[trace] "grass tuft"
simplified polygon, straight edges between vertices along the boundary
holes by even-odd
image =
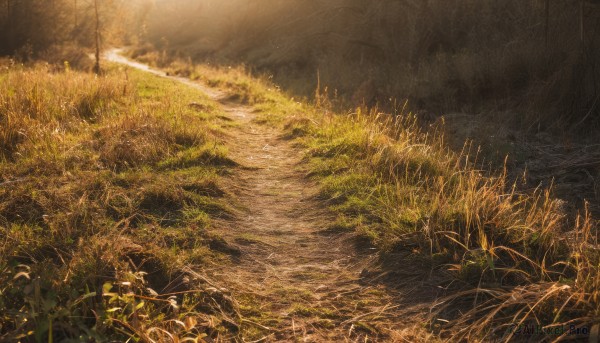
[[[514,324],[534,324],[549,328],[563,328],[570,324],[590,330],[598,325],[598,266],[600,262],[597,244],[597,221],[583,208],[576,219],[563,211],[562,201],[554,198],[552,190],[539,188],[529,192],[520,191],[518,181],[508,180],[507,170],[491,171],[482,169],[480,151],[467,142],[462,151],[451,151],[444,142],[443,128],[424,129],[412,113],[400,113],[393,116],[362,108],[348,114],[333,114],[330,108],[319,106],[298,105],[266,83],[237,92],[257,92],[255,108],[266,122],[283,128],[285,138],[294,140],[306,149],[306,159],[313,170],[308,175],[321,183],[321,196],[341,218],[330,230],[353,229],[381,251],[382,260],[404,256],[396,253],[404,250],[428,260],[433,272],[446,276],[439,279],[448,296],[436,305],[431,317],[431,327],[443,337],[450,336],[466,340],[509,340],[512,336],[505,336],[506,328]],[[240,80],[239,75],[229,80]]]
[[[217,118],[220,114],[216,105],[193,89],[135,71],[110,68],[103,77],[67,70],[58,73],[43,66],[28,68],[12,65],[0,70],[0,249],[0,341],[157,341],[233,337],[238,316],[235,302],[219,291],[207,291],[207,278],[193,271],[215,261],[226,264],[228,255],[238,253],[218,237],[209,233],[212,217],[230,212],[225,202],[227,195],[221,188],[219,176],[225,168],[236,167],[223,146]],[[228,325],[214,324],[216,318],[227,318]],[[192,104],[202,104],[202,111],[197,110]]]

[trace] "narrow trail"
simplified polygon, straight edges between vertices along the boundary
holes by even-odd
[[[363,274],[376,260],[376,252],[355,248],[357,239],[351,234],[329,230],[335,219],[323,202],[317,199],[318,186],[306,178],[308,171],[302,160],[302,152],[289,141],[282,138],[280,130],[255,121],[255,114],[251,107],[228,101],[228,94],[181,77],[169,76],[162,72],[122,57],[116,49],[106,55],[108,60],[136,68],[189,85],[205,93],[221,105],[228,118],[239,125],[228,130],[229,156],[243,167],[235,169],[224,186],[234,197],[240,210],[235,219],[218,221],[215,228],[221,236],[241,250],[240,258],[230,267],[212,272],[212,277],[223,282],[230,290],[239,303],[245,319],[242,323],[245,333],[260,342],[286,341],[315,342],[352,342],[397,341],[406,335],[405,329],[417,324],[423,312],[423,305],[405,299],[407,293],[367,281]]]

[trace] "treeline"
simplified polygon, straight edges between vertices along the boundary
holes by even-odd
[[[600,120],[598,113],[600,91],[599,40],[600,9],[597,1],[563,0],[460,0],[456,1],[434,0],[346,0],[324,1],[283,0],[273,1],[245,0],[167,1],[158,1],[148,23],[146,41],[162,50],[199,60],[226,62],[246,62],[260,71],[272,74],[280,84],[297,93],[310,95],[316,87],[318,72],[321,85],[328,85],[330,94],[337,93],[357,104],[388,106],[390,97],[408,99],[413,109],[426,109],[434,112],[508,110],[521,113],[511,118],[526,128],[563,127],[566,123],[575,129],[596,128]]]
[[[100,43],[104,45],[109,42],[119,43],[126,42],[132,36],[133,28],[138,26],[135,20],[141,12],[143,1],[104,0],[0,0],[0,55],[11,55],[23,60],[27,60],[39,58],[62,59],[66,54],[67,59],[83,59],[88,60],[84,50],[95,46],[96,29],[98,28],[100,36]],[[99,13],[96,18],[96,7]]]

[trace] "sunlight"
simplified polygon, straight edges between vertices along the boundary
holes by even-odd
[[[0,0],[0,342],[514,342],[598,341],[600,334],[600,143],[600,71],[598,67],[600,7],[596,1],[551,0],[459,1],[338,0],[332,1],[280,0]]]

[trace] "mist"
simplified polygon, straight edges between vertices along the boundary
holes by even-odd
[[[0,0],[0,342],[504,342],[597,341],[600,330],[600,68],[600,3],[593,0]]]
[[[245,63],[260,72],[272,74],[281,85],[297,94],[310,95],[316,86],[318,72],[322,83],[346,98],[352,104],[389,105],[389,98],[408,99],[413,109],[434,112],[508,110],[515,109],[524,114],[517,124],[532,127],[558,128],[571,124],[577,129],[597,125],[598,62],[597,8],[591,3],[581,4],[577,1],[420,1],[373,1],[350,0],[328,1],[272,1],[267,5],[260,1],[193,1],[157,2],[147,21],[147,32],[141,40],[173,56],[220,63]]]

